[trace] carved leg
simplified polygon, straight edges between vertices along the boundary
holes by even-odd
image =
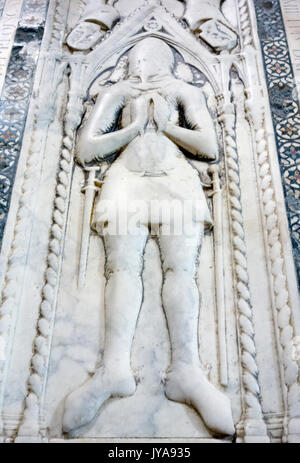
[[[109,236],[105,237],[106,264],[106,275],[107,281],[105,295],[106,317],[105,346],[103,360],[104,365],[112,370],[124,371],[131,372],[130,362],[131,348],[136,326],[138,315],[142,304],[143,290],[142,274],[144,259],[144,251],[149,232],[147,227],[139,227],[137,236],[132,235],[122,236]]]
[[[201,367],[199,356],[198,339],[199,294],[196,282],[196,276],[197,262],[203,234],[203,226],[199,225],[192,236],[160,236],[159,240],[164,276],[164,281],[162,295],[163,303],[169,329],[172,355],[171,366],[167,377],[166,394],[168,398],[177,402],[186,403],[193,406],[198,412],[209,429],[218,434],[233,435],[234,427],[229,399],[209,382]]]
[[[64,432],[69,432],[88,423],[93,420],[102,404],[111,396],[129,396],[135,393],[136,387],[130,364],[131,346],[142,301],[143,289],[142,279],[143,261],[143,254],[148,234],[148,228],[139,229],[139,235],[111,236],[107,235],[104,239],[106,258],[106,275],[107,281],[105,295],[106,318],[105,323],[105,347],[101,366],[89,380],[67,397],[65,405],[65,412],[63,422]]]

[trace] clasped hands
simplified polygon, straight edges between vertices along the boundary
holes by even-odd
[[[141,95],[131,100],[130,104],[131,124],[136,128],[139,134],[143,134],[149,122],[153,122],[157,128],[157,132],[163,132],[166,128],[169,120],[170,114],[170,109],[165,99],[161,97],[158,93],[150,93]]]

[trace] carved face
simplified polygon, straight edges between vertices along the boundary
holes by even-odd
[[[138,77],[143,81],[147,81],[152,78],[157,77],[162,77],[170,74],[174,66],[174,57],[171,48],[166,43],[159,39],[153,38],[147,38],[138,43],[129,53],[129,77]]]

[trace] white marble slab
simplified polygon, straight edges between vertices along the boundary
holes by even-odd
[[[0,19],[0,95],[1,95],[5,78],[7,66],[10,58],[11,51],[14,41],[15,34],[22,6],[23,0],[6,0],[3,11],[3,13]]]

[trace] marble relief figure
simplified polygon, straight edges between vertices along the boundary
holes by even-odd
[[[159,248],[163,273],[162,300],[170,337],[171,361],[167,374],[165,393],[170,400],[191,405],[199,414],[208,428],[215,434],[233,435],[234,428],[229,399],[207,379],[199,358],[198,334],[199,296],[196,280],[197,266],[201,264],[201,246],[205,227],[213,225],[211,215],[198,172],[187,158],[192,157],[209,163],[218,161],[218,143],[214,124],[201,89],[176,78],[174,74],[175,63],[172,48],[161,39],[147,38],[139,41],[128,53],[128,69],[126,78],[102,89],[90,114],[78,134],[75,151],[78,162],[84,166],[92,162],[101,162],[117,151],[118,156],[106,171],[103,185],[95,202],[91,225],[103,239],[106,259],[105,268],[106,281],[105,296],[105,345],[101,364],[90,378],[66,398],[63,422],[63,432],[70,432],[92,421],[108,398],[130,396],[135,393],[136,384],[131,367],[131,347],[143,298],[143,282],[142,277],[145,246],[150,235],[155,235]],[[172,213],[163,217],[151,214],[152,203],[156,201],[171,210],[174,201],[181,206],[188,200],[192,203],[192,212],[185,221],[187,226],[180,234],[172,232]],[[116,219],[126,210],[126,233],[110,233],[111,227]],[[138,201],[144,206],[137,216],[133,206]]]
[[[298,284],[299,270],[299,182],[297,156],[300,152],[299,107],[293,21],[300,19],[299,1],[207,0],[0,0],[0,34],[7,45],[0,52],[1,118],[0,207],[0,443],[131,443],[145,442],[194,443],[300,443],[300,317]]]

